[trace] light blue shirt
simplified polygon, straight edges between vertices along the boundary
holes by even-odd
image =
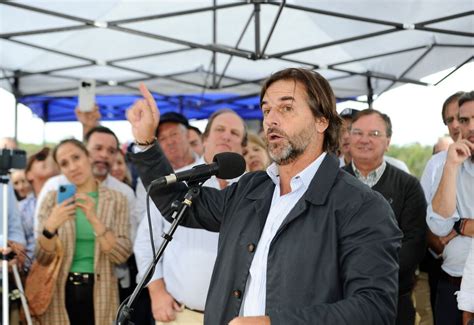
[[[244,296],[240,312],[241,316],[260,316],[265,315],[267,262],[270,245],[278,230],[289,213],[307,190],[310,184],[327,153],[322,153],[318,158],[298,174],[293,177],[290,182],[291,192],[281,195],[280,182],[278,171],[278,166],[274,163],[267,168],[267,172],[269,176],[275,184],[275,187],[271,204],[267,219],[256,249],[255,255],[251,263]]]
[[[7,186],[7,199],[8,228],[7,239],[26,246],[25,236],[21,222],[20,213],[18,209],[18,204],[14,194],[13,188],[10,183]],[[0,184],[0,210],[1,218],[2,222],[0,222],[0,236],[2,237],[0,242],[0,246],[4,245],[3,244],[3,236],[4,232],[3,225],[3,198],[4,184]]]
[[[435,235],[442,236],[446,236],[452,229],[455,222],[462,218],[474,218],[474,185],[474,164],[468,159],[460,165],[456,181],[456,209],[451,217],[445,218],[433,211],[431,201],[428,207],[426,220],[430,229]],[[443,260],[442,269],[452,276],[459,277],[463,276],[463,270],[471,245],[471,237],[463,236],[456,236],[447,244],[443,252]],[[438,168],[433,185],[435,189],[431,192],[435,194],[438,187],[443,173],[444,168]]]

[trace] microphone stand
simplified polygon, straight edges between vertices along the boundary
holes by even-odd
[[[188,184],[189,188],[184,198],[172,215],[173,221],[168,232],[162,234],[163,240],[152,262],[148,267],[143,277],[136,287],[131,296],[125,300],[119,308],[117,314],[116,325],[134,325],[129,319],[133,310],[132,306],[135,301],[152,275],[156,266],[168,244],[173,238],[174,233],[181,221],[186,211],[192,204],[192,200],[198,196],[200,192],[200,189],[204,180],[190,184]]]

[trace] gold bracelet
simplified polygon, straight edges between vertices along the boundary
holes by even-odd
[[[155,137],[150,141],[140,142],[136,140],[134,142],[136,145],[141,146],[149,146],[153,144],[157,141],[157,138]]]

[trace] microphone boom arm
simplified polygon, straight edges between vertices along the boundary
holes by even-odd
[[[116,323],[118,325],[125,325],[132,324],[129,319],[133,310],[132,306],[135,301],[151,277],[154,272],[156,265],[160,259],[164,251],[171,240],[186,211],[192,204],[193,199],[199,195],[202,184],[205,180],[200,182],[192,182],[192,185],[188,184],[189,188],[184,198],[172,215],[173,221],[168,232],[162,235],[163,239],[158,251],[154,256],[153,260],[148,267],[144,275],[138,284],[130,297],[126,299],[118,309]],[[150,185],[150,190],[152,186]],[[153,238],[151,238],[152,242]]]

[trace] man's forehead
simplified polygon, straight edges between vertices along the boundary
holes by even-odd
[[[167,133],[175,131],[179,129],[181,124],[174,122],[165,122],[167,123],[160,124],[158,128],[158,135],[162,135],[163,133]]]
[[[298,94],[305,95],[305,89],[304,85],[297,81],[293,80],[278,80],[270,85],[266,91],[262,99],[262,104],[268,103],[274,101],[280,101],[278,102],[289,100],[295,100]]]
[[[111,134],[100,132],[96,132],[92,134],[91,134],[88,141],[88,146],[95,146],[99,145],[110,146],[115,148],[119,146],[118,145],[116,138]]]
[[[466,102],[460,107],[459,108],[459,117],[470,117],[474,115],[474,101],[470,101]]]
[[[216,116],[212,124],[213,128],[218,126],[225,127],[237,130],[241,130],[244,129],[243,121],[241,119],[237,114],[229,112],[225,112],[221,114],[217,116]]]

